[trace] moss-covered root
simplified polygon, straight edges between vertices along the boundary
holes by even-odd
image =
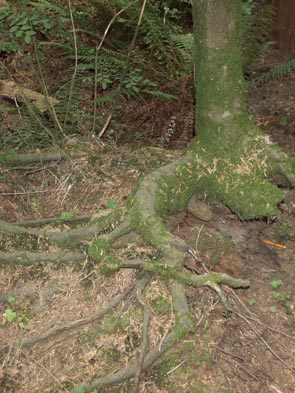
[[[119,208],[121,209],[116,209],[99,216],[92,219],[88,225],[76,229],[65,231],[46,231],[39,229],[24,228],[23,226],[17,225],[0,220],[0,233],[7,235],[16,235],[33,236],[45,238],[51,243],[56,244],[63,248],[72,248],[80,244],[84,240],[88,240],[108,228],[113,228],[119,225],[125,228],[130,224],[130,221],[124,219],[126,212],[126,208]]]
[[[260,141],[258,146],[253,148],[253,152],[240,157],[237,161],[225,160],[217,170],[208,179],[207,185],[208,189],[208,193],[228,206],[235,213],[243,219],[254,219],[264,217],[273,217],[277,215],[278,211],[278,204],[285,198],[285,192],[274,184],[269,179],[277,180],[280,184],[287,186],[295,186],[295,165],[285,153],[275,144],[269,142],[262,146]],[[267,140],[266,136],[258,138],[262,140]]]
[[[132,225],[145,241],[157,249],[162,255],[169,266],[175,266],[181,264],[187,252],[188,248],[187,244],[169,231],[163,221],[163,218],[168,214],[172,214],[185,208],[194,192],[194,188],[195,182],[191,180],[195,178],[190,166],[192,159],[191,155],[187,154],[186,156],[166,166],[161,168],[147,176],[143,179],[138,190],[130,201],[130,210],[129,212]]]
[[[276,186],[265,179],[260,177],[244,176],[233,176],[228,183],[221,184],[222,180],[216,178],[213,184],[213,189],[212,194],[219,200],[229,207],[236,214],[243,219],[254,219],[264,217],[273,217],[277,215],[278,211],[278,204],[284,199],[285,193]]]
[[[215,290],[216,286],[221,284],[225,284],[233,288],[247,288],[250,284],[248,280],[238,279],[232,277],[224,273],[211,272],[198,275],[189,271],[185,270],[178,266],[169,266],[164,260],[160,260],[148,262],[139,259],[135,259],[121,263],[121,268],[131,268],[142,269],[155,274],[159,276],[171,278],[175,279],[176,281],[186,285],[198,288],[205,286],[211,287]]]

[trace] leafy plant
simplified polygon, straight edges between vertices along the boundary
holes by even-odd
[[[15,297],[10,295],[9,297],[8,295],[7,301],[8,303],[12,303],[16,301],[16,298]]]
[[[7,36],[13,39],[14,38],[23,40],[25,44],[30,44],[32,41],[32,37],[36,35],[38,31],[39,32],[45,34],[52,29],[52,25],[50,20],[45,15],[41,15],[36,9],[37,8],[32,7],[25,9],[20,12],[17,6],[14,6],[8,3],[4,8],[0,10],[0,26],[8,32]]]
[[[107,207],[110,209],[115,209],[119,207],[120,205],[120,203],[112,199],[107,202]]]
[[[279,122],[279,126],[280,125],[284,127],[288,126],[288,120],[285,118],[281,118]]]
[[[14,311],[10,309],[6,309],[4,315],[7,321],[9,322],[13,322],[15,320],[16,316],[16,312],[14,312]]]
[[[284,294],[278,291],[273,291],[273,297],[276,299],[280,300],[284,302],[284,301],[292,299],[291,298],[291,294]]]
[[[280,279],[276,280],[273,280],[270,284],[273,289],[276,289],[280,287],[281,285],[282,287],[283,281]]]
[[[80,386],[76,388],[75,393],[85,393],[86,391],[84,387],[82,386]],[[91,393],[98,393],[100,392],[96,389],[95,389],[90,392]]]
[[[67,218],[71,219],[75,217],[75,214],[71,212],[63,211],[63,213],[62,211],[60,215],[61,217],[62,218]]]
[[[277,280],[273,280],[270,284],[273,289],[274,289],[272,293],[273,298],[277,300],[278,301],[280,305],[284,307],[287,313],[291,312],[290,311],[288,303],[289,300],[291,300],[292,296],[290,293],[285,293],[281,291],[277,290],[283,285],[283,281],[279,279]],[[269,310],[272,312],[276,312],[276,306],[272,306],[270,309],[272,308],[275,311]]]
[[[276,313],[277,311],[277,307],[275,306],[271,306],[269,309],[271,313]]]
[[[77,386],[76,393],[85,393],[86,391],[84,387],[80,386],[78,388]]]

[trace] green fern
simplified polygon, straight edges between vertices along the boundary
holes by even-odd
[[[269,33],[274,20],[275,14],[273,7],[270,5],[260,6],[253,2],[247,1],[244,5],[244,15],[243,22],[244,26],[243,43],[243,65],[244,73],[247,74],[255,64],[258,59],[266,53],[268,49],[273,43],[269,41]]]
[[[275,67],[269,71],[261,75],[252,82],[252,86],[260,86],[265,83],[269,82],[271,80],[276,80],[281,79],[295,70],[295,58],[294,58],[289,61],[288,62]]]
[[[170,38],[174,45],[174,48],[177,54],[182,62],[184,69],[189,71],[190,72],[191,72],[193,68],[192,53],[194,41],[192,33],[182,34],[184,33],[180,34],[171,34]]]
[[[45,144],[60,134],[85,132],[88,119],[95,116],[96,108],[107,108],[117,103],[117,98],[144,97],[148,96],[167,101],[175,99],[179,94],[180,81],[192,72],[192,59],[193,35],[186,31],[191,19],[187,18],[190,13],[189,0],[159,2],[158,0],[149,0],[146,6],[136,43],[132,50],[127,71],[125,68],[126,58],[130,53],[130,44],[136,30],[142,3],[131,0],[89,0],[85,2],[72,2],[77,42],[77,55],[74,50],[72,29],[67,2],[39,0],[34,1],[18,0],[17,5],[11,2],[9,9],[0,21],[0,25],[9,30],[9,17],[18,18],[22,9],[32,14],[35,20],[40,20],[41,32],[48,17],[51,28],[46,31],[43,41],[36,41],[36,47],[40,50],[45,63],[51,62],[52,49],[63,62],[64,77],[62,86],[55,93],[49,92],[60,101],[54,108],[59,122],[64,125],[64,130],[60,129],[48,136],[46,129],[50,130],[58,127],[58,123],[49,110],[49,118],[39,113],[39,121],[44,123],[44,134],[40,133]],[[249,69],[267,46],[267,31],[272,19],[271,10],[266,8],[262,10],[254,7],[253,2],[247,1],[245,10],[245,70]],[[107,27],[117,11],[122,9],[125,11],[114,21],[96,59],[96,50]],[[12,36],[10,47],[13,51],[18,44],[26,54],[27,47],[22,41]],[[28,130],[37,123],[35,118],[26,115],[24,127]],[[93,91],[96,84],[95,102],[88,102],[85,106],[85,97],[90,95],[86,92]],[[36,135],[37,144],[42,142],[34,132],[30,136]],[[69,93],[72,98],[67,106]],[[103,110],[97,110],[98,115]],[[81,124],[81,118],[85,124]],[[78,65],[74,67],[77,60]]]
[[[15,126],[10,127],[10,131],[5,130],[5,135],[1,139],[1,144],[6,150],[9,146],[15,148],[24,148],[28,151],[34,150],[37,146],[39,148],[49,146],[58,141],[59,136],[54,129],[50,129],[50,125],[46,125],[46,120],[36,107],[32,104],[28,102],[18,108],[18,112],[20,117],[19,123],[15,124]]]

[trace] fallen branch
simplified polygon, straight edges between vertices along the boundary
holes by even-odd
[[[0,80],[0,96],[4,96],[9,98],[20,102],[33,101],[36,107],[42,112],[47,110],[54,105],[60,102],[53,97],[49,96],[45,96],[42,94],[33,90],[19,86],[13,81],[9,80]]]

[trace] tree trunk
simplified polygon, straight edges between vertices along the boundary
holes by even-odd
[[[276,11],[276,21],[274,29],[274,39],[278,42],[278,47],[290,53],[295,54],[295,0],[273,0],[272,4]]]
[[[243,218],[252,218],[276,214],[276,204],[284,198],[283,192],[269,182],[268,178],[280,169],[275,161],[278,148],[273,145],[268,136],[263,134],[250,120],[246,111],[245,98],[245,86],[242,73],[242,58],[241,49],[242,27],[242,2],[238,0],[193,0],[193,7],[195,50],[194,57],[196,81],[196,120],[197,138],[190,146],[193,151],[198,152],[198,159],[206,162],[208,174],[201,181],[203,191],[228,205],[235,212]],[[293,169],[285,167],[290,176],[289,181],[294,183]]]

